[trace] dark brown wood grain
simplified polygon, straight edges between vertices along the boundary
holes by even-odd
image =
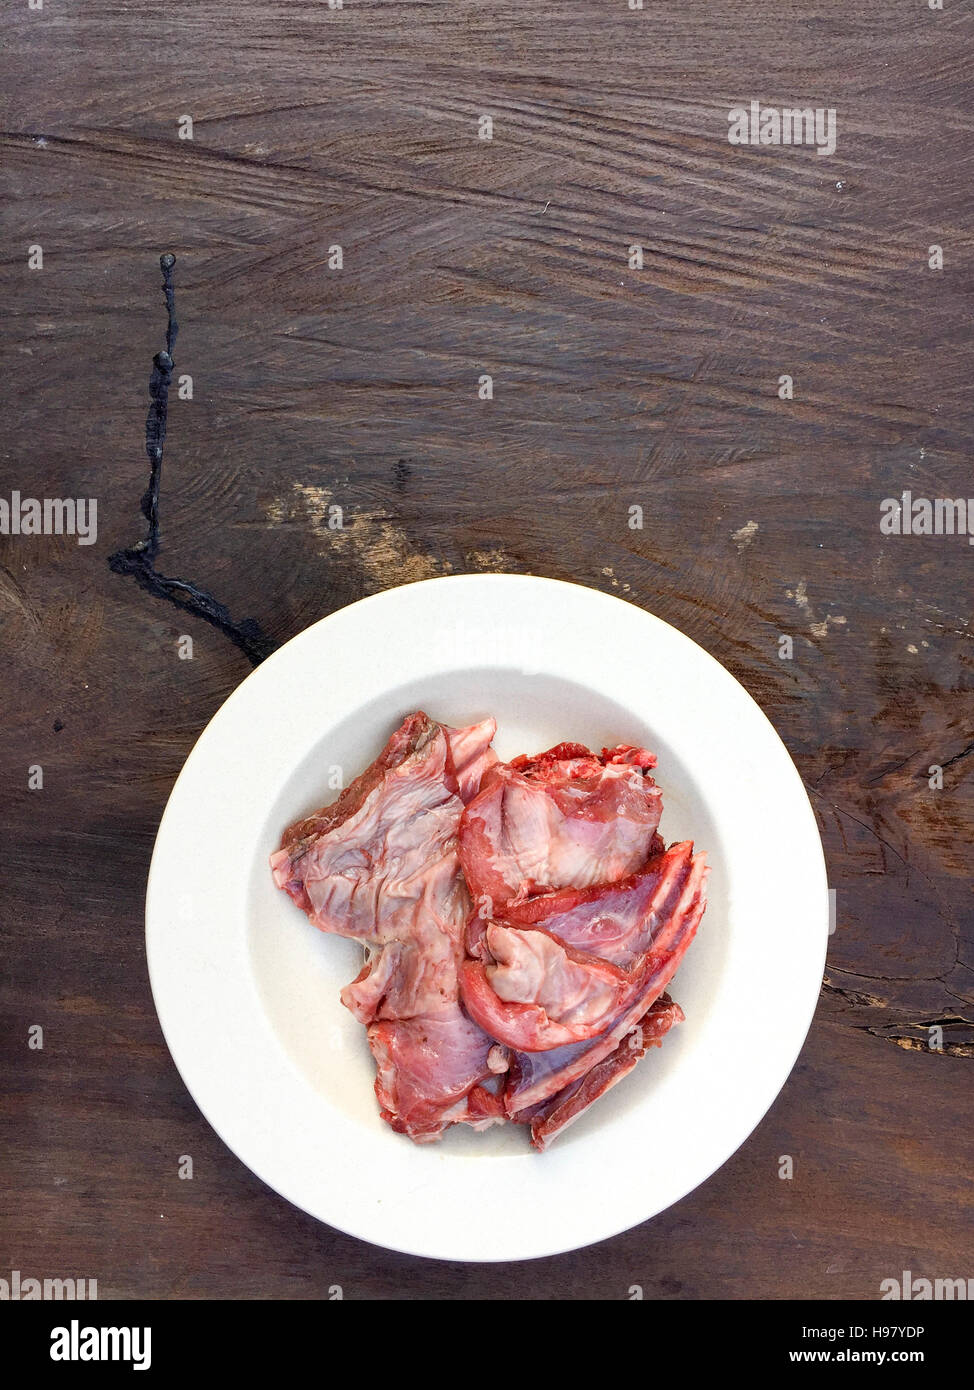
[[[0,1269],[97,1278],[102,1298],[318,1298],[340,1283],[347,1297],[625,1298],[636,1283],[648,1298],[876,1298],[885,1276],[971,1276],[972,903],[972,548],[962,536],[884,537],[878,527],[883,497],[972,497],[972,12],[961,0],[761,5],[752,0],[473,4],[470,0],[274,4],[46,2],[5,15],[3,495],[98,497],[99,541],[0,535],[3,1158]],[[476,1267],[410,1260],[337,1235],[270,1192],[221,1144],[188,1097],[159,1031],[146,976],[141,910],[152,842],[171,785],[196,736],[249,667],[230,642],[108,572],[107,555],[140,535],[147,372],[164,334],[158,255],[178,255],[179,372],[193,375],[193,401],[172,401],[162,497],[163,569],[199,583],[279,641],[361,595],[432,574],[501,569],[564,577],[618,594],[676,625],[728,666],[772,718],[803,774],[823,835],[838,914],[818,1016],[791,1081],[752,1138],[707,1184],[652,1222],[595,1248],[527,1265]],[[836,108],[838,149],[734,148],[726,140],[728,108],[751,101]],[[346,509],[344,533],[323,524],[330,502]],[[44,1050],[27,1049],[29,1025],[44,1026]],[[194,1181],[176,1178],[182,1153],[194,1156]],[[177,659],[181,633],[194,636],[195,659]],[[494,400],[477,400],[480,374],[493,376]],[[43,765],[43,790],[27,790],[31,764]],[[794,1179],[778,1179],[781,1154],[794,1156]],[[943,246],[944,270],[928,269],[930,245]],[[44,269],[27,269],[32,244],[43,245]]]

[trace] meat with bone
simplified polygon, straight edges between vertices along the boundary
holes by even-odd
[[[574,895],[580,899],[562,912],[534,910],[523,914],[538,920],[539,926],[519,927],[491,921],[477,943],[487,960],[467,959],[461,970],[461,990],[468,1012],[491,1035],[518,1051],[547,1051],[599,1036],[644,992],[646,967],[651,955],[664,972],[671,955],[679,961],[697,926],[692,916],[701,902],[705,870],[701,856],[692,859],[692,843],[683,841],[659,857],[648,870],[618,885]],[[604,932],[620,966],[592,950]],[[611,900],[611,914],[607,919],[603,898]]]
[[[690,857],[691,846],[686,842],[667,851],[667,857],[678,860],[682,866],[678,881],[672,884],[665,909],[656,924],[649,949],[627,967],[638,983],[618,1008],[615,1016],[594,1039],[543,1051],[514,1050],[505,1089],[505,1109],[516,1122],[532,1124],[532,1137],[539,1148],[535,1122],[537,1106],[546,1101],[557,1111],[562,1101],[571,1101],[572,1120],[632,1068],[623,1064],[630,1055],[621,1050],[626,1041],[652,1012],[670,982],[694,936],[706,905],[706,868],[702,854]],[[547,1143],[558,1130],[537,1131]],[[667,1027],[683,1018],[681,1013],[670,1018]],[[592,1080],[580,1088],[580,1082],[592,1072]],[[608,1067],[601,1065],[614,1056],[616,1060]]]
[[[651,856],[642,870],[614,883],[607,883],[584,889],[564,889],[536,896],[520,903],[510,902],[502,910],[502,921],[521,928],[539,927],[572,948],[593,953],[606,961],[626,967],[647,948],[652,936],[685,882],[693,847],[691,842],[681,842],[664,851],[662,839],[657,834],[651,847]],[[469,955],[482,960],[489,958],[484,938],[492,920],[477,911],[467,926],[467,947]]]
[[[520,757],[507,764],[499,763],[487,770],[478,795],[469,803],[460,828],[460,857],[467,883],[476,902],[497,912],[511,902],[520,902],[535,894],[566,887],[580,888],[615,881],[639,869],[646,861],[661,814],[661,794],[649,773],[656,760],[649,751],[624,745],[596,756],[580,744],[562,744],[535,758]]]
[[[369,957],[360,975],[342,991],[342,1000],[366,1027],[378,1072],[376,1088],[383,1115],[396,1129],[419,1141],[437,1138],[448,1125],[462,1121],[480,1127],[500,1115],[496,1096],[470,1096],[497,1071],[487,1060],[496,1043],[473,1024],[459,1005],[458,969],[463,957],[463,928],[472,908],[457,856],[457,833],[464,804],[461,793],[474,794],[482,771],[496,758],[490,746],[496,727],[493,719],[460,731],[439,724],[421,712],[408,717],[373,764],[340,795],[336,802],[289,828],[271,862],[275,879],[319,929],[362,940]]]
[[[530,1126],[534,1146],[541,1150],[622,1078],[683,1014],[664,992],[692,941],[705,906],[706,866],[689,841],[665,848],[658,831],[662,796],[649,774],[656,758],[645,749],[624,745],[595,755],[582,745],[563,743],[543,754],[500,763],[490,746],[494,720],[455,730],[418,713],[405,720],[375,762],[331,805],[290,827],[271,863],[276,880],[320,929],[360,939],[368,952],[363,970],[342,992],[342,1001],[366,1027],[377,1070],[376,1091],[383,1119],[418,1143],[436,1139],[453,1123],[480,1128],[508,1119]]]
[[[634,985],[602,1032],[591,1040],[541,1052],[516,1052],[512,1060],[505,1092],[505,1107],[511,1118],[562,1091],[611,1054],[662,994],[674,976],[694,936],[705,906],[705,866],[699,854],[694,860],[683,891],[653,945],[633,966]]]
[[[676,1023],[684,1020],[683,1010],[664,993],[650,1008],[644,1017],[623,1039],[612,1053],[550,1099],[534,1107],[529,1116],[518,1116],[519,1121],[530,1123],[532,1142],[537,1149],[543,1150],[598,1099],[631,1072],[650,1047],[661,1045],[663,1036]]]

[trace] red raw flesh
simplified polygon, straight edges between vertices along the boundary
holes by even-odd
[[[487,930],[486,943],[492,959],[488,965],[468,959],[461,968],[460,983],[462,998],[469,1014],[492,1036],[511,1048],[540,1052],[597,1036],[635,986],[625,972],[591,954],[576,952],[544,931],[514,929],[493,923]]]
[[[706,904],[705,882],[707,871],[702,854],[693,857],[681,892],[668,917],[660,926],[650,949],[632,969],[638,974],[639,986],[621,1006],[615,1018],[602,1034],[591,1041],[540,1053],[517,1051],[512,1057],[505,1094],[506,1111],[515,1120],[525,1111],[565,1089],[613,1052],[625,1036],[645,1015],[669,984],[694,936]]]
[[[375,1089],[382,1117],[397,1131],[421,1143],[438,1139],[449,1124],[466,1123],[479,1130],[504,1119],[502,1097],[487,1092],[481,1084],[492,1076],[486,1056],[493,1044],[465,1014],[457,1003],[438,1014],[373,1023],[367,1033],[377,1070]]]
[[[617,884],[586,890],[563,890],[505,908],[507,924],[489,921],[476,913],[467,931],[468,958],[461,970],[461,993],[469,1013],[490,1034],[516,1051],[545,1051],[597,1037],[642,986],[635,964],[653,946],[660,947],[669,914],[677,907],[691,872],[692,842],[681,842],[653,860],[648,869]],[[634,966],[631,974],[619,967]],[[507,925],[530,921],[533,925]]]
[[[684,841],[654,855],[643,870],[617,882],[584,889],[564,889],[534,897],[521,903],[510,903],[503,909],[503,920],[513,926],[542,928],[576,950],[587,951],[617,965],[626,966],[648,948],[653,935],[684,885],[693,849],[692,842]],[[481,928],[474,928],[475,917],[468,928],[468,951],[487,927],[481,918]],[[657,835],[653,849],[663,849]]]
[[[664,993],[644,1017],[609,1056],[597,1063],[583,1076],[550,1099],[534,1108],[530,1116],[532,1142],[537,1149],[543,1150],[597,1100],[633,1070],[650,1046],[661,1046],[662,1038],[670,1028],[684,1019],[683,1010]]]
[[[489,913],[500,916],[508,903],[560,888],[579,888],[616,881],[642,867],[650,853],[661,812],[661,794],[647,771],[656,761],[648,751],[623,746],[596,756],[580,745],[563,744],[536,758],[520,757],[510,764],[498,763],[485,772],[479,793],[468,805],[461,820],[459,852],[466,880],[475,902]]]
[[[420,711],[405,720],[373,764],[330,805],[291,826],[271,861],[275,879],[320,929],[360,939],[369,953],[361,973],[342,990],[342,1001],[366,1027],[377,1070],[376,1093],[383,1119],[420,1144],[436,1139],[453,1123],[480,1129],[507,1119],[530,1126],[533,1145],[541,1150],[622,1078],[683,1014],[664,992],[692,939],[705,906],[706,866],[687,841],[665,850],[657,830],[662,798],[649,773],[657,761],[650,751],[625,744],[596,756],[581,744],[563,743],[542,754],[501,764],[492,749],[493,719],[461,730],[440,725]]]
[[[437,1138],[452,1123],[472,1123],[477,1129],[502,1118],[500,1095],[479,1091],[481,1082],[497,1083],[497,1045],[466,1016],[459,1001],[458,969],[463,958],[463,929],[472,908],[457,856],[457,836],[464,795],[475,796],[482,773],[496,758],[489,746],[496,727],[492,719],[466,729],[449,729],[420,712],[406,718],[374,763],[329,806],[289,828],[271,862],[275,880],[322,930],[356,938],[366,946],[369,958],[357,978],[342,990],[342,1001],[366,1027],[377,1067],[376,1089],[383,1115],[394,1128],[422,1142]]]
[[[456,789],[465,806],[479,791],[483,776],[488,769],[500,760],[490,744],[496,730],[496,722],[491,718],[474,725],[464,728],[442,727],[448,741],[451,771],[456,780]]]

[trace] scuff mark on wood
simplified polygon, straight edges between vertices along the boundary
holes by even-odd
[[[369,593],[450,573],[453,568],[450,562],[420,550],[411,540],[402,526],[384,510],[372,508],[347,509],[329,487],[294,482],[289,496],[273,500],[266,508],[268,519],[278,526],[296,520],[307,525],[323,545],[319,553],[340,556],[352,561],[361,570],[363,589]]]

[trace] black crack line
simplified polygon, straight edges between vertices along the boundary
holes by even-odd
[[[953,765],[969,755],[974,749],[974,740],[960,752],[943,764],[941,768],[942,771]]]
[[[147,536],[130,548],[117,551],[109,557],[108,564],[114,573],[132,576],[144,590],[209,623],[220,631],[238,647],[256,668],[279,644],[265,634],[255,619],[233,620],[228,609],[207,592],[189,581],[160,575],[154,567],[160,548],[159,507],[163,456],[167,425],[169,393],[174,373],[173,353],[178,333],[173,282],[175,255],[168,253],[159,258],[168,319],[165,349],[154,357],[149,386],[150,406],[146,423],[146,450],[150,463],[149,485],[141,500],[141,511],[147,522]]]

